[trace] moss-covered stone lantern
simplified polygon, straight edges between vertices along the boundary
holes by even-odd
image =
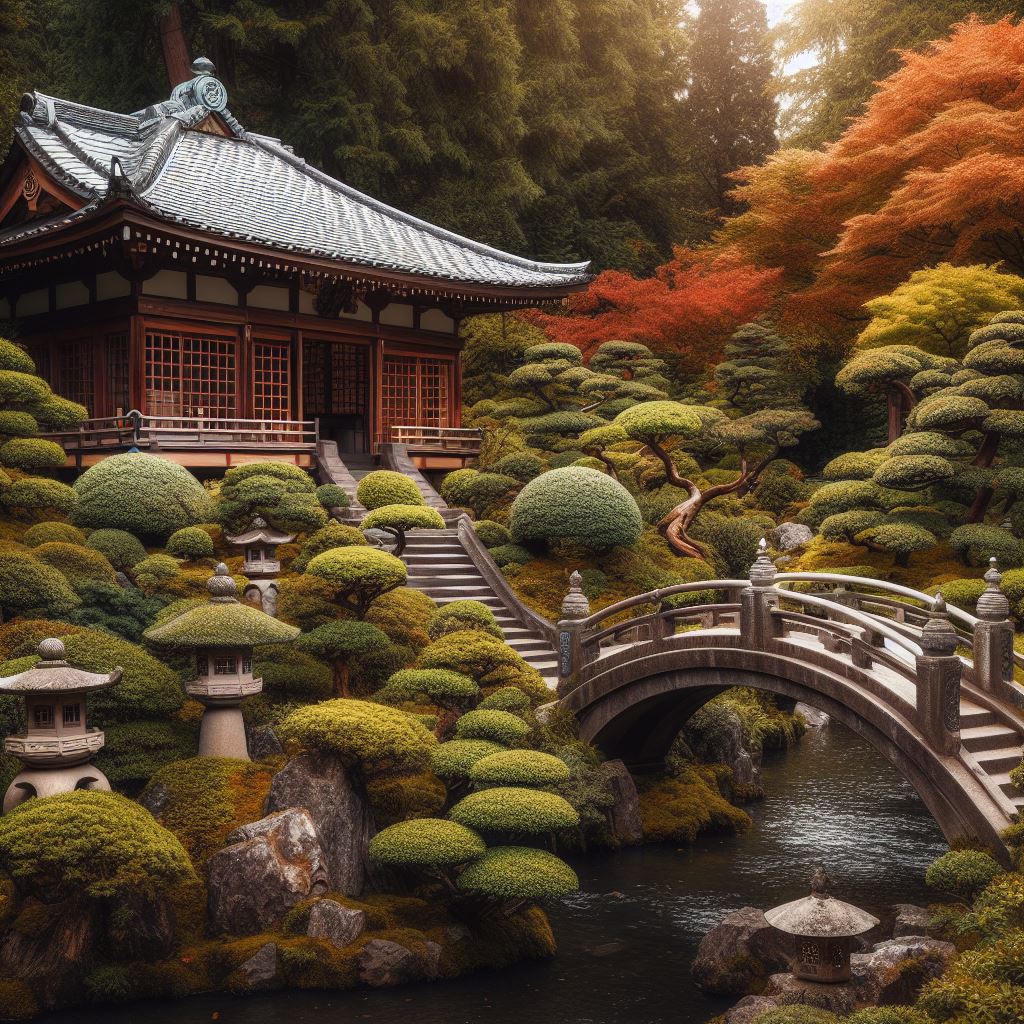
[[[200,734],[199,755],[248,760],[244,723],[240,706],[243,699],[262,692],[262,679],[254,678],[252,670],[252,652],[254,646],[290,642],[299,635],[299,630],[276,620],[256,608],[240,603],[237,598],[237,584],[221,562],[208,582],[209,600],[147,630],[144,635],[149,642],[175,651],[194,653],[197,676],[185,685],[186,693],[205,705]]]
[[[226,542],[241,549],[244,555],[243,572],[249,581],[243,595],[245,600],[260,607],[268,614],[276,615],[278,586],[276,580],[281,568],[276,550],[279,545],[293,542],[295,534],[286,533],[269,526],[263,518],[257,516],[253,521],[249,530],[243,533],[226,537]]]
[[[86,694],[115,685],[121,679],[122,669],[118,667],[108,674],[87,672],[67,664],[64,644],[59,639],[49,638],[39,643],[38,652],[41,660],[31,669],[16,675],[0,679],[0,694],[18,694],[25,698],[26,730],[24,734],[6,737],[3,750],[21,761],[24,766],[7,789],[3,803],[4,814],[32,797],[46,797],[79,789],[110,790],[109,780],[90,761],[103,746],[106,738],[100,729],[87,727]]]
[[[880,921],[869,914],[830,895],[831,879],[820,866],[812,876],[811,895],[767,911],[765,917],[770,926],[793,937],[794,945],[792,961],[793,975],[803,980],[826,983],[846,982],[851,979],[851,939],[878,925]]]

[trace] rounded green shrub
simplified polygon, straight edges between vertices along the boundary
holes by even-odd
[[[523,740],[529,733],[529,727],[522,718],[509,712],[497,710],[475,710],[467,713],[460,717],[456,725],[456,736],[460,739],[481,739],[508,745]]]
[[[292,570],[296,572],[304,572],[310,560],[317,555],[333,548],[355,546],[367,546],[368,542],[359,529],[333,520],[309,535],[301,547],[300,552],[291,565]]]
[[[38,546],[33,552],[37,558],[61,572],[76,592],[82,584],[89,582],[102,582],[113,584],[117,581],[115,572],[111,564],[102,553],[91,548],[76,544],[52,541]]]
[[[516,903],[527,901],[532,902],[565,897],[577,891],[580,884],[575,872],[562,860],[546,851],[519,847],[493,847],[460,874],[457,884],[460,889],[476,893],[491,899]]]
[[[496,787],[469,794],[451,808],[449,815],[452,820],[479,831],[524,835],[539,835],[576,827],[580,820],[577,812],[563,797],[551,793],[516,787]]]
[[[99,767],[117,790],[131,794],[139,792],[156,772],[165,766],[192,756],[196,750],[198,739],[198,723],[166,719],[141,718],[108,725],[105,731],[106,741],[96,760]]]
[[[357,489],[357,499],[367,510],[372,510],[389,505],[424,505],[424,499],[413,480],[400,473],[386,470],[378,470],[369,473],[360,480]]]
[[[26,517],[45,513],[71,517],[77,506],[79,496],[73,488],[57,480],[41,477],[24,477],[14,481],[0,492],[0,503],[17,515]]]
[[[292,533],[316,530],[327,523],[327,513],[315,496],[315,482],[306,471],[292,464],[269,461],[235,466],[226,472],[218,494],[216,509],[217,520],[228,532],[236,534],[248,530],[257,516],[275,528]]]
[[[470,600],[460,600],[451,602],[439,608],[433,615],[428,627],[428,634],[431,640],[435,640],[448,633],[464,630],[477,630],[502,639],[503,634],[490,608],[481,602]]]
[[[481,543],[488,548],[494,548],[511,542],[511,535],[506,527],[491,520],[481,520],[474,523],[474,530]]]
[[[520,481],[513,477],[491,472],[482,472],[471,469],[464,469],[448,474],[442,483],[440,494],[449,505],[470,508],[478,519],[483,518],[510,495],[516,492],[521,486]]]
[[[445,708],[467,707],[479,697],[479,688],[472,678],[457,672],[441,669],[403,669],[391,676],[385,685],[376,695],[376,699],[391,704],[401,703],[426,698],[427,702]]]
[[[953,530],[949,537],[949,545],[966,566],[979,566],[987,563],[989,558],[996,557],[1004,568],[1024,566],[1024,544],[1007,531],[999,527],[982,524],[966,524]]]
[[[447,668],[470,676],[484,689],[515,684],[530,694],[545,686],[541,677],[517,652],[502,640],[478,630],[463,630],[446,634],[434,641],[420,653],[419,665],[424,668]]]
[[[508,565],[524,565],[536,559],[534,554],[518,544],[509,543],[490,549],[489,553],[494,562],[500,567]]]
[[[0,371],[12,371],[23,374],[32,375],[36,374],[37,369],[33,360],[25,350],[15,343],[0,336]]]
[[[316,488],[315,494],[317,499],[324,508],[328,510],[335,508],[347,508],[351,502],[347,493],[342,487],[335,484],[322,484]]]
[[[487,468],[491,472],[497,474],[511,477],[524,484],[540,475],[544,469],[544,463],[540,457],[530,452],[523,451],[508,454]]]
[[[635,499],[621,484],[604,473],[581,467],[568,467],[547,472],[527,484],[512,503],[509,528],[516,543],[536,542],[573,541],[585,547],[598,550],[619,546],[630,546],[638,540],[643,529],[643,521]]]
[[[1003,869],[989,853],[975,850],[953,850],[939,857],[928,867],[925,877],[926,884],[935,890],[968,902],[972,901],[998,876],[1003,873]]]
[[[495,690],[480,702],[478,709],[483,710],[500,710],[519,715],[525,714],[531,707],[531,699],[524,691],[514,686],[505,686]]]
[[[130,533],[117,529],[99,529],[91,532],[86,542],[87,546],[102,553],[116,569],[123,572],[132,569],[147,557],[146,549],[139,540]]]
[[[428,766],[436,740],[432,733],[410,715],[396,709],[365,701],[346,699],[335,699],[295,710],[283,721],[280,732],[283,736],[294,739],[307,748],[337,755],[347,766],[365,768],[378,772],[389,770],[414,771]]]
[[[289,484],[295,493],[314,493],[316,485],[307,471],[292,463],[273,461],[258,461],[244,464],[230,468],[224,474],[224,483],[230,486],[239,484],[245,480],[260,476],[270,477]]]
[[[28,801],[0,819],[0,860],[16,884],[32,891],[36,885],[42,886],[51,900],[56,893],[66,897],[82,895],[92,898],[117,897],[139,892],[155,894],[180,881],[194,877],[193,868],[184,849],[172,833],[158,825],[150,813],[136,803],[115,793],[80,790],[71,793]]]
[[[392,504],[378,507],[366,515],[360,524],[360,529],[382,529],[398,535],[412,529],[445,529],[445,523],[440,513],[435,509],[422,504]]]
[[[383,830],[372,839],[369,846],[369,858],[377,864],[402,867],[452,867],[475,860],[485,853],[486,847],[481,837],[468,828],[450,820],[431,818],[421,818],[399,822]]]
[[[16,410],[0,410],[0,435],[8,437],[31,437],[39,432],[39,425],[37,420],[28,412]]]
[[[183,528],[174,532],[168,539],[166,545],[166,552],[173,557],[192,561],[213,556],[214,552],[214,547],[212,539],[209,533],[200,527],[194,526]]]
[[[504,786],[553,787],[568,782],[570,774],[568,766],[556,756],[534,750],[508,750],[486,756],[472,766],[469,773],[471,783],[482,786]]]
[[[151,594],[156,593],[178,577],[181,571],[181,563],[170,555],[162,554],[153,554],[148,556],[136,564],[132,569],[136,584],[144,593]]]
[[[57,443],[42,438],[32,437],[11,438],[0,446],[0,465],[31,472],[64,468],[66,459],[64,449]]]
[[[73,512],[74,523],[84,527],[121,529],[139,536],[161,540],[183,527],[209,521],[213,517],[209,495],[192,474],[178,464],[144,453],[126,453],[108,457],[88,469],[73,484],[78,500]]]
[[[471,767],[483,757],[502,751],[503,747],[496,743],[484,740],[465,740],[455,739],[440,744],[431,751],[431,766],[436,775],[444,780],[455,781],[467,778]]]
[[[326,699],[332,695],[333,675],[330,667],[322,661],[292,645],[278,645],[260,647],[254,653],[253,674],[263,679],[263,692],[273,699],[301,703]]]
[[[15,615],[48,616],[58,617],[68,613],[79,604],[79,599],[62,573],[36,558],[30,552],[11,549],[0,552],[0,610],[5,618]]]
[[[335,590],[335,599],[355,613],[359,618],[363,618],[376,598],[405,584],[407,580],[407,570],[401,560],[388,553],[366,547],[332,548],[312,558],[305,570],[306,574],[326,581]]]
[[[24,544],[30,547],[35,548],[47,543],[56,542],[68,544],[86,545],[86,538],[83,532],[76,527],[68,523],[47,521],[32,525],[25,532],[22,539]]]

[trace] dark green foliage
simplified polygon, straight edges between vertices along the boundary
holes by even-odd
[[[324,508],[328,510],[335,508],[347,508],[350,503],[349,495],[340,486],[333,484],[322,484],[316,488],[315,492],[317,499]]]
[[[368,542],[357,528],[344,525],[332,519],[326,525],[312,533],[303,544],[299,554],[294,560],[291,567],[295,572],[304,572],[310,560],[317,555],[332,548],[351,546],[366,546]]]
[[[400,703],[425,699],[427,703],[443,708],[459,708],[471,706],[479,697],[479,688],[472,678],[457,672],[441,669],[404,669],[391,676],[384,687],[375,695],[376,699],[386,703]]]
[[[143,719],[114,724],[106,729],[106,744],[97,758],[97,764],[115,788],[123,792],[134,793],[140,791],[156,771],[166,765],[193,756],[197,747],[198,731],[195,725],[171,720]]]
[[[482,839],[470,829],[449,820],[422,818],[397,823],[383,830],[372,839],[369,848],[369,856],[375,863],[389,866],[438,868],[455,866],[475,860],[484,854],[486,848]]]
[[[534,560],[534,554],[518,544],[507,543],[491,549],[489,553],[494,562],[500,567],[512,564],[522,565]]]
[[[358,484],[357,499],[364,507],[371,511],[389,505],[424,505],[424,500],[415,483],[409,478],[400,473],[386,470],[378,470],[367,474]]]
[[[490,849],[472,865],[460,874],[458,881],[459,888],[498,900],[519,903],[523,901],[533,902],[564,897],[579,889],[579,879],[567,864],[547,851],[516,847],[495,847]]]
[[[496,522],[488,520],[481,520],[474,523],[474,529],[477,536],[486,548],[495,548],[507,544],[511,541],[511,535],[506,527]]]
[[[635,544],[642,530],[643,522],[635,500],[623,486],[605,474],[591,469],[571,467],[545,473],[524,487],[512,505],[510,528],[515,542],[570,540],[596,550]]]
[[[163,605],[159,599],[147,597],[137,590],[103,582],[85,582],[76,590],[82,603],[66,616],[69,622],[83,626],[107,630],[133,643],[140,643],[143,632],[153,621]]]
[[[436,610],[428,626],[428,634],[431,640],[435,640],[448,633],[464,630],[478,630],[502,638],[503,634],[495,619],[493,612],[483,603],[471,600],[452,601]]]
[[[419,663],[420,667],[450,669],[472,677],[483,688],[515,685],[531,693],[544,686],[538,672],[532,669],[519,654],[502,640],[477,630],[446,633],[421,652]]]
[[[330,667],[320,660],[292,645],[273,645],[254,650],[253,674],[263,678],[263,692],[273,699],[282,701],[307,702],[323,700],[332,694],[333,676]]]
[[[758,545],[765,532],[763,527],[754,521],[736,517],[728,517],[712,511],[705,511],[699,516],[690,532],[692,536],[709,546],[711,557],[724,578],[744,578],[757,556]]]
[[[762,408],[776,408],[791,404],[799,397],[800,384],[793,372],[793,354],[785,340],[767,323],[751,323],[740,327],[724,347],[722,361],[715,365],[714,379],[727,406],[745,413]]]
[[[33,548],[49,542],[62,542],[68,544],[86,545],[86,538],[83,532],[71,524],[60,522],[41,522],[29,527],[25,532],[22,539],[24,544]]]
[[[147,556],[146,549],[138,539],[131,534],[119,529],[100,529],[90,532],[86,545],[104,554],[116,570],[125,572],[133,568]]]
[[[296,645],[299,649],[321,660],[329,662],[335,667],[335,696],[348,696],[350,666],[354,658],[362,656],[381,657],[391,646],[391,641],[380,629],[366,622],[346,620],[334,620],[298,637]]]
[[[407,577],[406,568],[400,560],[385,552],[358,547],[332,548],[315,556],[306,567],[306,574],[326,581],[332,588],[337,601],[355,613],[357,617],[363,618],[376,598],[405,584]]]
[[[111,564],[100,552],[81,545],[58,542],[48,542],[32,550],[36,558],[61,572],[75,591],[79,592],[81,585],[98,582],[113,585],[116,580],[115,572]]]
[[[455,470],[446,476],[440,488],[441,496],[449,505],[471,509],[478,518],[486,516],[491,510],[520,489],[521,483],[513,477],[490,472],[480,472],[471,469]]]
[[[255,462],[233,467],[225,473],[216,502],[216,519],[229,533],[238,534],[250,529],[254,518],[259,517],[272,526],[288,533],[315,531],[327,523],[327,513],[317,498],[314,480],[302,469],[292,464],[273,462]]]
[[[489,471],[496,474],[512,477],[525,484],[539,475],[544,469],[544,463],[539,457],[531,452],[522,451],[507,455],[488,467]]]
[[[29,552],[10,549],[0,551],[0,610],[5,618],[12,615],[49,616],[58,617],[69,612],[79,604],[79,600],[63,575],[57,570],[33,557]]]
[[[939,857],[928,868],[925,879],[928,886],[945,895],[952,896],[969,902],[974,900],[990,882],[1003,872],[1002,868],[989,853],[975,850],[954,850]]]
[[[985,564],[992,557],[997,557],[1003,567],[1016,567],[1024,565],[1024,545],[1007,531],[998,527],[981,524],[969,524],[955,528],[949,536],[950,545],[966,566],[976,566]]]
[[[84,527],[121,529],[138,536],[162,540],[180,528],[211,520],[211,508],[208,494],[194,477],[184,468],[166,460],[143,453],[127,453],[109,457],[88,469],[75,481],[74,490],[78,498],[73,515],[74,523]]]
[[[168,539],[165,548],[166,552],[174,557],[191,561],[211,557],[214,553],[214,546],[210,534],[202,528],[196,526],[181,529],[172,534]]]

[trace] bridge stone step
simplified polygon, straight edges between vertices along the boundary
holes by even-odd
[[[983,726],[990,726],[996,724],[996,717],[992,712],[966,700],[961,701],[961,730],[970,729]]]
[[[1012,746],[1018,735],[1011,729],[997,723],[985,725],[961,728],[961,739],[967,750],[974,753]]]
[[[980,752],[975,755],[976,759],[987,774],[994,776],[1009,771],[1022,763],[1022,748],[1018,743],[1017,745]],[[1014,788],[1014,792],[1019,793],[1020,791]]]

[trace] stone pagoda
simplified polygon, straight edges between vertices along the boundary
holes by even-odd
[[[207,603],[189,609],[163,623],[149,628],[143,636],[152,644],[178,652],[195,654],[196,676],[185,685],[186,693],[205,706],[200,732],[199,755],[249,760],[241,701],[262,691],[262,680],[252,675],[252,652],[254,646],[290,642],[300,634],[297,628],[281,623],[258,609],[238,601],[236,584],[224,563],[220,563],[206,586],[211,596]]]
[[[119,666],[107,674],[87,672],[68,664],[64,645],[60,639],[48,638],[39,643],[38,652],[41,660],[31,669],[16,675],[0,679],[0,694],[15,694],[24,696],[27,728],[24,734],[6,737],[3,750],[21,761],[24,766],[8,788],[3,800],[3,814],[33,797],[46,797],[79,789],[110,790],[109,780],[90,761],[105,744],[104,732],[87,726],[86,697],[87,693],[116,685],[123,673]]]
[[[793,975],[802,980],[823,983],[848,982],[851,978],[851,939],[878,925],[879,920],[862,910],[830,896],[831,879],[820,866],[812,876],[810,896],[783,905],[766,912],[765,917],[769,925],[784,933],[794,937]]]
[[[244,556],[243,573],[249,581],[242,595],[247,602],[260,607],[268,615],[276,615],[278,585],[276,581],[281,567],[275,551],[280,544],[292,543],[296,534],[289,534],[269,526],[263,518],[257,516],[253,521],[249,530],[241,534],[225,537],[228,544],[242,549]]]

